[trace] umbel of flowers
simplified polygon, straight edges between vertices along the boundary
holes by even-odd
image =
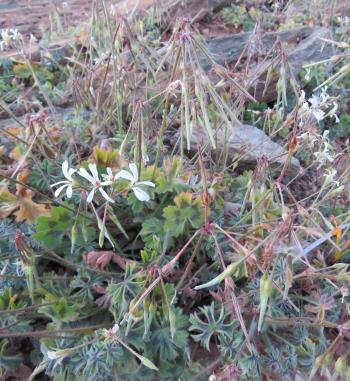
[[[112,169],[108,167],[106,170],[107,174],[101,174],[102,180],[101,180],[95,164],[91,163],[88,165],[89,171],[84,168],[77,170],[69,167],[68,161],[64,161],[62,164],[62,172],[65,179],[56,183],[51,185],[52,188],[58,186],[55,192],[55,197],[58,197],[64,189],[67,197],[67,198],[71,198],[75,187],[79,187],[79,184],[76,180],[75,176],[78,176],[85,181],[86,185],[84,188],[88,190],[87,203],[91,203],[98,192],[108,203],[114,203],[113,195],[114,191],[114,185],[122,179],[127,181],[129,183],[127,189],[132,190],[139,201],[150,201],[150,195],[146,192],[147,187],[155,187],[155,183],[148,181],[140,181],[138,167],[133,163],[129,163],[129,171],[124,169],[113,175]]]

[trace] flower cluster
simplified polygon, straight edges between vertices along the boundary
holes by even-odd
[[[312,76],[311,73],[311,72],[310,68],[306,68],[306,72],[304,77],[306,81],[310,81]]]
[[[325,177],[324,184],[324,186],[329,186],[327,185],[333,184],[338,187],[340,186],[340,182],[337,180],[336,179],[337,174],[337,170],[333,168],[329,169],[328,167],[325,172],[327,173],[323,174],[323,177]]]
[[[329,163],[333,163],[334,161],[335,152],[334,147],[330,144],[328,136],[329,134],[329,130],[325,130],[322,135],[317,134],[313,134],[308,131],[300,135],[299,135],[298,139],[301,144],[307,145],[310,149],[314,150],[313,154],[317,160],[318,164],[318,168]]]
[[[343,26],[350,26],[350,18],[347,16],[343,16],[345,17],[337,17],[337,19],[338,23],[342,25]]]
[[[328,163],[333,163],[334,161],[334,156],[335,154],[333,146],[330,144],[328,139],[329,131],[325,130],[322,136],[319,136],[318,143],[318,151],[314,153],[314,157],[315,156],[319,165],[318,166],[318,170],[322,165],[326,165]]]
[[[2,29],[0,33],[2,41],[0,41],[0,50],[4,50],[6,47],[10,46],[13,41],[15,41],[19,40],[20,36],[20,34],[17,29]]]
[[[113,203],[114,201],[104,188],[115,184],[119,179],[123,179],[129,182],[129,189],[132,189],[136,197],[141,201],[150,201],[150,196],[142,187],[155,187],[155,183],[148,181],[139,181],[139,175],[137,167],[134,163],[130,163],[129,166],[130,171],[122,170],[114,175],[111,168],[107,167],[106,172],[108,173],[102,175],[103,180],[100,179],[97,169],[96,164],[90,163],[88,167],[90,172],[89,172],[84,168],[80,168],[78,172],[76,169],[70,168],[67,161],[62,162],[62,172],[66,180],[60,181],[50,186],[53,187],[59,186],[54,193],[57,198],[65,188],[67,197],[71,199],[73,192],[73,188],[75,180],[73,176],[75,173],[85,180],[89,183],[89,193],[87,197],[87,202],[91,204],[97,191],[99,192],[107,202]]]
[[[338,109],[338,105],[335,101],[331,101],[328,93],[327,95],[327,87],[324,87],[319,95],[313,94],[306,102],[305,97],[305,93],[302,89],[301,94],[299,101],[304,115],[313,115],[317,121],[321,121],[327,117],[334,117],[336,122],[338,123],[339,119],[336,113],[337,109]],[[330,107],[332,106],[331,111],[330,109],[327,113],[323,110]],[[303,120],[301,120],[301,125],[303,125]]]

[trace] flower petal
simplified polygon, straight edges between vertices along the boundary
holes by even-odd
[[[112,169],[109,167],[106,168],[107,174],[108,176],[112,178],[113,176]]]
[[[152,187],[155,187],[155,184],[153,182],[147,181],[139,181],[141,182],[137,182],[136,185],[144,185]]]
[[[137,167],[135,163],[131,163],[130,162],[129,167],[132,173],[133,177],[133,181],[136,182],[138,179],[138,171]]]
[[[316,109],[312,111],[312,112],[314,116],[317,120],[318,121],[322,121],[325,117],[325,112],[320,109]]]
[[[55,360],[59,358],[59,357],[56,351],[47,351],[47,355],[48,359],[53,360]]]
[[[122,178],[131,182],[135,181],[134,180],[134,179],[131,173],[125,170],[122,170],[116,174],[114,178],[116,180],[120,178]]]
[[[66,192],[67,198],[71,198],[72,196],[73,190],[71,185],[68,185],[67,188]]]
[[[141,189],[137,187],[134,187],[132,188],[135,195],[140,201],[148,201],[150,200],[150,196],[144,191]]]
[[[86,201],[88,202],[86,203],[91,203],[93,199],[95,192],[95,188],[93,188],[90,192],[88,196]]]
[[[104,181],[99,184],[102,186],[108,186],[114,183],[112,182],[114,181],[108,180]]]
[[[68,177],[71,182],[72,180],[72,176],[77,170],[73,168],[69,168],[68,173]]]
[[[99,177],[96,165],[95,163],[90,163],[89,166],[89,168],[92,174],[95,181],[99,181]]]
[[[103,197],[109,202],[114,203],[114,200],[110,197],[108,195],[102,188],[99,188],[99,190]]]
[[[55,183],[50,186],[51,187],[53,187],[57,185],[64,184],[68,184],[69,182],[65,180],[61,181]]]
[[[62,171],[65,178],[69,179],[68,168],[68,162],[66,159],[62,164]]]
[[[55,197],[58,197],[62,191],[62,190],[68,186],[68,184],[64,184],[66,185],[63,185],[56,190],[54,194]]]
[[[80,169],[78,173],[80,176],[84,178],[88,181],[93,184],[95,184],[95,179],[85,170],[87,169],[81,168]]]

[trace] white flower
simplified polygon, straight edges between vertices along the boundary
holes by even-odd
[[[20,40],[22,37],[22,36],[18,31],[17,29],[11,29],[12,37],[13,40],[16,41]]]
[[[337,170],[335,169],[326,169],[326,173],[323,175],[325,178],[324,185],[322,186],[328,186],[329,184],[333,184],[337,186],[339,186],[339,181],[335,180],[335,176],[337,175]]]
[[[322,135],[322,139],[326,142],[328,142],[328,138],[330,131],[328,130],[324,130],[323,134]]]
[[[51,187],[58,186],[56,185],[61,185],[60,187],[56,189],[55,193],[54,194],[57,198],[64,188],[66,188],[66,196],[71,199],[72,194],[72,190],[73,180],[72,176],[76,171],[76,169],[70,168],[68,168],[68,163],[69,162],[65,161],[62,164],[62,171],[64,176],[67,180],[60,181],[56,183],[51,185]]]
[[[321,121],[327,117],[332,117],[333,115],[337,123],[338,121],[338,116],[334,113],[337,109],[338,105],[333,101],[333,108],[327,114],[323,110],[331,105],[330,100],[329,102],[330,97],[327,93],[327,87],[323,87],[319,95],[313,94],[308,100],[308,102],[304,101],[305,94],[302,90],[301,95],[298,102],[302,104],[301,108],[307,115],[311,114],[315,117],[317,121]]]
[[[328,86],[326,86],[322,88],[321,91],[320,97],[322,102],[323,103],[327,105],[328,100],[330,96],[327,94]]]
[[[125,171],[127,170],[122,170],[118,173],[115,176],[115,180],[122,178],[130,182],[130,185],[136,197],[141,201],[148,201],[150,200],[150,196],[144,190],[139,187],[141,185],[146,186],[155,187],[155,183],[148,181],[137,181],[139,180],[139,176],[137,167],[134,163],[130,163],[129,166],[131,172]]]
[[[11,43],[12,39],[12,37],[9,32],[11,31],[8,29],[3,29],[1,32],[1,37],[5,46],[9,45]]]
[[[317,143],[317,138],[313,137],[310,133],[311,132],[306,132],[300,135],[299,136],[298,138],[300,142],[307,145],[312,148],[314,147],[315,143],[316,141]]]
[[[102,176],[104,179],[104,184],[109,185],[110,185],[116,180],[114,174],[113,176],[112,169],[109,167],[106,168],[107,174],[102,174]]]
[[[3,29],[0,34],[3,41],[3,42],[2,46],[6,46],[10,45],[12,41],[18,40],[20,38],[20,34],[19,34],[17,29]]]
[[[35,36],[31,33],[30,34],[30,43],[33,44],[37,42],[37,40]]]
[[[317,121],[322,121],[325,117],[325,112],[320,109],[317,108],[312,110],[312,114],[313,114]]]
[[[311,105],[311,107],[316,108],[318,108],[320,105],[320,98],[314,94],[313,94],[311,98],[308,99],[308,100]]]
[[[336,113],[336,111],[338,108],[338,104],[335,102],[333,102],[333,108],[329,111],[327,115],[328,117],[332,117],[332,115],[335,119],[335,122],[338,123],[339,123],[339,119]]]
[[[311,72],[310,68],[307,68],[306,71],[305,75],[305,79],[306,81],[310,81],[311,77]]]
[[[334,159],[328,147],[328,144],[325,144],[323,150],[318,152],[315,152],[314,155],[319,163],[318,169],[323,165],[327,164],[327,162],[331,163],[334,162]]]
[[[317,168],[319,169],[322,165],[326,165],[325,164],[334,162],[334,149],[328,140],[329,130],[325,130],[322,136],[320,135],[315,136],[312,141],[313,144],[317,143],[318,147],[318,152],[314,152],[314,156],[315,156],[319,164]]]
[[[105,186],[110,185],[110,181],[102,182],[100,181],[99,176],[97,170],[96,164],[89,163],[89,167],[91,174],[88,173],[84,168],[80,168],[78,174],[85,179],[91,183],[93,187],[89,194],[87,198],[87,202],[90,203],[92,202],[96,190],[100,190],[99,191],[104,198],[109,202],[114,202],[114,200],[106,193],[102,187]]]

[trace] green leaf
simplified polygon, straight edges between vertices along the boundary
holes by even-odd
[[[81,306],[76,304],[69,304],[65,298],[56,298],[55,296],[48,294],[45,299],[46,302],[56,302],[53,304],[47,305],[39,308],[39,312],[51,318],[54,322],[65,323],[71,322],[77,320]]]
[[[215,305],[213,302],[210,306],[206,306],[199,308],[202,315],[204,315],[204,319],[201,319],[197,313],[191,314],[190,319],[191,325],[189,330],[200,332],[196,334],[192,334],[192,338],[196,341],[200,343],[204,348],[210,351],[210,340],[214,334],[218,334],[223,335],[228,337],[232,337],[237,327],[237,321],[231,320],[227,323],[224,322],[229,318],[229,313],[225,312],[224,308],[225,307],[221,306],[219,316],[215,311]]]
[[[1,350],[0,355],[0,366],[14,371],[23,361],[23,356],[19,354],[15,355],[7,355],[3,354],[3,350]],[[2,346],[1,344],[3,343],[0,343],[1,347]]]
[[[172,316],[173,321],[170,323],[167,310],[157,314],[157,318],[153,320],[151,328],[150,345],[150,351],[155,355],[166,361],[173,360],[180,357],[181,352],[186,347],[188,339],[188,334],[187,330],[188,324],[188,317],[183,314],[181,308],[172,308],[173,318]],[[175,337],[172,337],[172,331],[176,331]]]
[[[185,230],[186,226],[189,225],[194,228],[198,228],[203,224],[204,220],[204,211],[203,207],[199,198],[194,200],[192,194],[186,192],[182,193],[175,197],[175,205],[169,206],[163,209],[163,215],[165,219],[164,229],[169,232],[173,237],[177,237],[182,234]]]
[[[81,216],[78,217],[74,216],[72,212],[62,207],[53,207],[52,209],[51,216],[42,216],[37,219],[36,232],[33,237],[42,243],[47,247],[53,250],[63,253],[71,249],[72,231],[72,226],[76,225],[76,230],[72,232],[75,236],[74,238],[73,236],[74,246],[80,246],[86,244],[83,231],[85,227],[85,234],[88,239],[91,240],[95,237],[96,233],[95,229],[90,226],[84,226],[84,218]]]
[[[350,115],[346,114],[342,114],[339,119],[339,122],[334,124],[330,130],[330,137],[334,139],[335,138],[344,138],[350,136]]]
[[[110,284],[107,288],[107,293],[111,299],[111,306],[110,308],[112,313],[119,318],[124,315],[127,311],[129,307],[131,300],[135,298],[140,289],[140,282],[134,274],[134,270],[135,266],[131,264],[128,264],[125,270],[124,279],[117,283]]]

